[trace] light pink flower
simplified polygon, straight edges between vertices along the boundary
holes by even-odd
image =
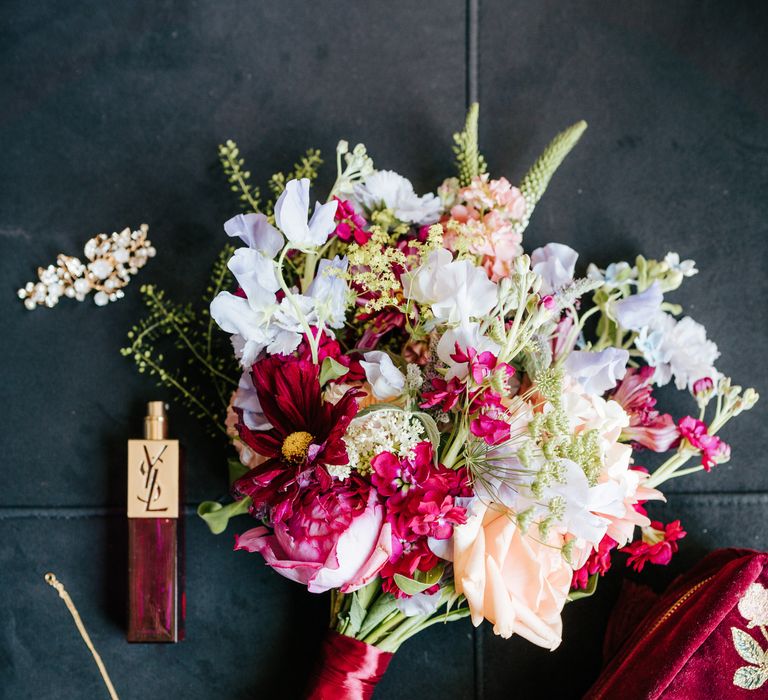
[[[553,650],[560,644],[562,629],[561,613],[569,591],[573,572],[563,557],[555,534],[552,541],[542,542],[521,532],[516,523],[516,519],[499,506],[490,506],[476,499],[472,504],[471,515],[466,524],[455,527],[453,542],[454,575],[456,591],[464,594],[468,602],[473,624],[477,627],[485,618],[494,624],[494,633],[506,638],[517,633],[537,645]]]
[[[362,507],[356,494],[337,489],[326,493],[308,492],[291,517],[276,524],[272,535],[266,527],[253,528],[236,538],[235,549],[261,553],[266,563],[286,578],[306,585],[310,592],[321,593],[336,587],[343,593],[351,592],[369,583],[387,562],[392,552],[392,536],[390,523],[384,523],[384,507],[378,501],[376,492],[371,489]]]

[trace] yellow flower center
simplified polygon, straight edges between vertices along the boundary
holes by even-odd
[[[304,431],[298,431],[290,434],[286,437],[282,445],[281,450],[283,457],[290,463],[295,464],[299,464],[305,461],[307,457],[309,447],[313,440],[313,436],[309,433]]]

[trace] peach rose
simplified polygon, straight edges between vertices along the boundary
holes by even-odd
[[[475,499],[469,507],[467,524],[455,527],[453,541],[454,573],[456,591],[464,594],[469,604],[473,625],[478,626],[484,618],[493,623],[495,633],[505,638],[517,634],[542,647],[553,650],[560,644],[562,628],[561,612],[569,592],[573,572],[561,554],[559,538],[553,535],[552,541],[545,544],[521,532],[514,517],[499,506],[489,506]]]

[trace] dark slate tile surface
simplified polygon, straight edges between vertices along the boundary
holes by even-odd
[[[157,282],[178,299],[197,299],[202,294],[213,258],[225,241],[222,222],[239,211],[217,163],[216,146],[229,137],[238,140],[256,181],[265,183],[273,171],[286,169],[309,147],[321,147],[327,158],[324,185],[335,176],[335,145],[339,138],[365,142],[378,164],[408,173],[420,188],[435,188],[451,163],[451,133],[463,119],[465,95],[464,2],[353,4],[170,2],[5,3],[0,40],[4,76],[0,96],[0,193],[0,269],[5,291],[0,300],[5,327],[1,340],[0,399],[5,407],[5,458],[17,474],[1,489],[0,504],[55,505],[121,503],[125,439],[140,431],[145,400],[162,395],[117,352],[140,313],[137,285]],[[62,302],[57,309],[26,313],[13,293],[61,252],[79,256],[88,237],[138,224],[147,222],[159,254],[126,290],[127,298],[107,308]],[[189,499],[195,501],[223,493],[221,447],[204,438],[180,409],[174,415],[175,434],[186,437],[190,458]],[[372,27],[387,27],[388,39],[371,41]]]
[[[500,0],[480,1],[480,60],[481,143],[488,155],[490,171],[518,180],[555,133],[583,117],[589,124],[587,132],[553,180],[527,231],[528,248],[554,240],[569,244],[580,252],[582,269],[592,260],[602,265],[641,254],[659,258],[671,249],[697,261],[700,272],[670,298],[706,327],[723,352],[718,367],[740,384],[750,384],[766,395],[768,372],[759,361],[766,336],[768,282],[764,270],[768,257],[768,201],[764,195],[768,186],[768,102],[765,72],[758,69],[768,58],[768,6],[762,3],[645,2],[511,3]],[[767,490],[768,480],[762,448],[768,438],[766,401],[725,429],[722,435],[734,445],[733,461],[708,477],[669,484],[669,490]],[[695,411],[695,404],[671,391],[666,406],[680,415]]]
[[[146,399],[166,396],[116,353],[139,312],[138,283],[158,283],[178,297],[197,297],[222,238],[221,223],[236,211],[216,164],[215,145],[229,137],[238,140],[259,182],[314,145],[331,158],[337,138],[364,141],[380,165],[405,172],[421,188],[434,187],[450,167],[450,136],[463,118],[466,94],[480,93],[483,145],[493,173],[517,180],[555,132],[581,117],[591,122],[586,137],[557,175],[528,232],[528,246],[558,239],[580,249],[584,263],[673,250],[697,259],[702,272],[677,295],[722,345],[721,368],[767,392],[760,343],[765,341],[767,146],[766,12],[764,3],[501,2],[345,3],[88,2],[30,3],[8,0],[0,30],[0,147],[0,273],[6,293],[0,295],[4,332],[0,338],[3,466],[0,496],[0,591],[13,603],[0,608],[0,698],[91,698],[105,695],[98,674],[63,604],[41,578],[50,569],[68,586],[123,698],[160,697],[180,690],[187,697],[299,697],[326,621],[327,602],[278,577],[253,557],[231,553],[232,532],[215,538],[188,515],[188,639],[179,646],[134,646],[124,643],[125,523],[118,510],[123,499],[125,439],[138,435]],[[576,698],[599,671],[602,630],[625,573],[617,568],[602,582],[598,596],[567,607],[563,647],[552,655],[519,640],[504,642],[466,622],[431,629],[402,648],[377,692],[376,698]],[[88,236],[148,221],[159,253],[120,302],[105,309],[64,302],[54,311],[24,312],[13,292],[60,252],[78,254]],[[635,577],[659,588],[713,547],[731,545],[767,548],[765,494],[676,494],[659,516],[681,519],[689,534],[672,566]],[[734,443],[734,460],[711,474],[674,483],[670,491],[766,492],[764,406],[724,433]],[[181,409],[173,411],[173,431],[188,445],[188,503],[218,495],[226,490],[221,445],[203,436]],[[689,407],[672,395],[668,405],[681,412]]]

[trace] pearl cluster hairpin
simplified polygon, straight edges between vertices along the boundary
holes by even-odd
[[[149,227],[143,223],[138,230],[132,231],[128,228],[110,235],[102,233],[90,239],[84,246],[84,255],[89,262],[83,263],[79,258],[59,254],[55,265],[38,268],[39,283],[29,282],[17,292],[27,309],[32,310],[41,305],[51,308],[57,304],[61,295],[81,301],[92,291],[96,292],[93,297],[95,305],[103,306],[124,296],[122,289],[156,252],[147,236]]]

